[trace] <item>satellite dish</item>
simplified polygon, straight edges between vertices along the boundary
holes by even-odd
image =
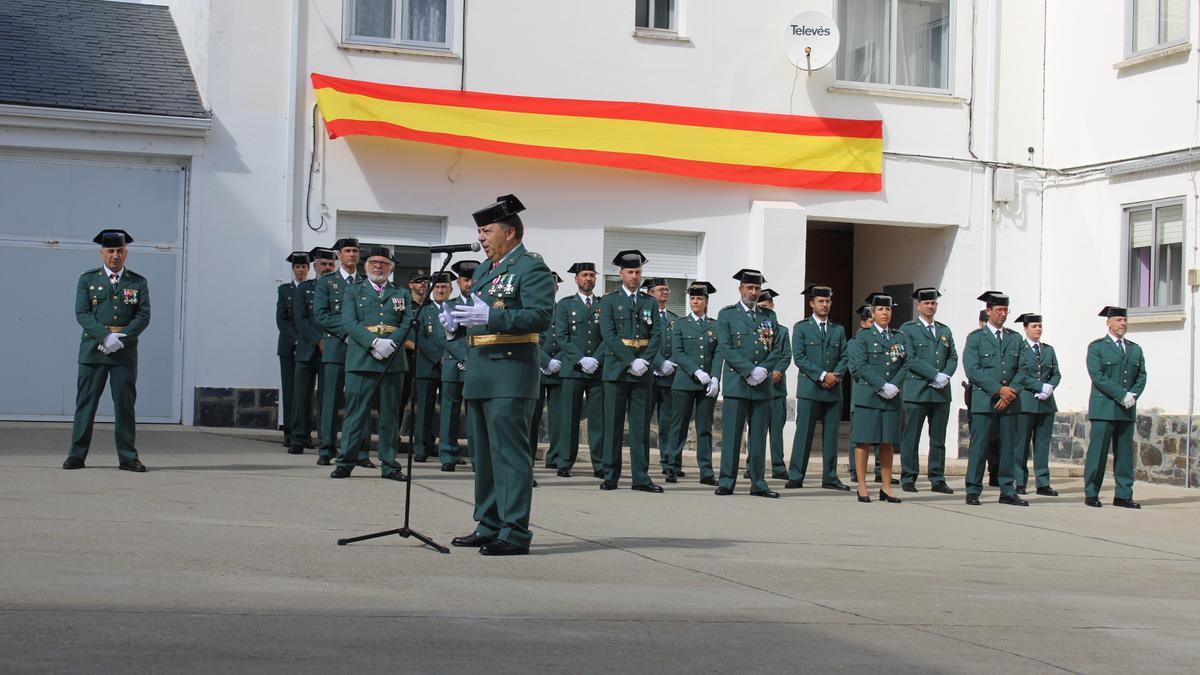
[[[822,68],[829,64],[836,54],[840,41],[840,34],[837,26],[831,18],[820,12],[814,11],[805,11],[794,16],[784,27],[784,50],[787,57],[796,67],[810,71]]]

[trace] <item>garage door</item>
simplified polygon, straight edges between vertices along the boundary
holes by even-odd
[[[180,324],[183,222],[186,173],[180,163],[151,162],[135,158],[107,158],[0,153],[0,265],[10,283],[0,303],[5,318],[4,359],[5,387],[0,388],[0,420],[70,420],[73,414],[80,328],[73,314],[75,287],[80,272],[101,265],[97,247],[90,239],[103,227],[123,227],[137,240],[130,248],[128,268],[148,278],[153,314],[148,330],[140,337],[137,412],[138,421],[179,423],[182,403]],[[109,393],[104,394],[97,419],[111,420],[112,410]]]

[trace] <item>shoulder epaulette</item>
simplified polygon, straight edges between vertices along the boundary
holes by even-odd
[[[968,335],[975,335],[973,334],[979,333],[983,331],[983,327],[978,327],[970,332]]]
[[[88,270],[82,273],[81,276],[85,276],[93,274],[99,273],[101,268],[97,267]]]
[[[1107,336],[1102,336],[1102,337],[1095,339],[1088,344],[1095,344],[1100,343],[1108,339]]]

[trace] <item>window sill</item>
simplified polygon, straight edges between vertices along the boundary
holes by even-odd
[[[1168,311],[1170,312],[1135,314],[1129,314],[1127,318],[1127,324],[1131,325],[1146,324],[1181,323],[1186,322],[1186,314],[1182,311]]]
[[[1142,54],[1130,57],[1112,65],[1114,70],[1119,70],[1171,57],[1180,54],[1188,52],[1192,49],[1192,44],[1189,42],[1162,48],[1157,50]]]
[[[376,53],[383,53],[449,59],[458,59],[460,54],[448,49],[424,48],[402,46],[374,45],[372,44],[339,42],[338,47],[343,50]]]
[[[943,103],[961,104],[966,103],[966,99],[947,94],[928,93],[913,91],[886,89],[841,85],[827,86],[827,92],[832,93],[891,98],[928,101]]]
[[[677,43],[690,45],[693,44],[691,38],[687,36],[681,35],[676,32],[657,29],[641,28],[640,27],[633,30],[632,37],[642,39]]]

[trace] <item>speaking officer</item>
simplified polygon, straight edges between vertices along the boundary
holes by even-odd
[[[315,247],[309,251],[309,257],[313,262],[316,276],[301,283],[294,297],[294,309],[297,343],[295,354],[294,391],[292,398],[292,428],[289,453],[301,454],[304,448],[312,448],[311,434],[315,382],[320,381],[319,391],[324,392],[324,378],[321,374],[322,345],[324,332],[315,319],[314,306],[316,285],[320,277],[333,271],[336,266],[336,253],[330,249]],[[326,466],[331,463],[334,454],[319,453],[316,464]],[[316,396],[318,424],[321,416],[321,398]]]
[[[770,403],[772,395],[771,371],[778,369],[782,350],[777,340],[778,324],[774,311],[757,308],[757,300],[765,279],[758,270],[742,269],[733,276],[739,283],[740,301],[721,310],[718,315],[716,331],[723,361],[724,407],[722,425],[722,453],[719,483],[715,495],[731,495],[736,483],[743,428],[749,425],[748,442],[748,465],[751,483],[750,495],[777,498],[780,494],[769,489],[764,477],[764,460]]]
[[[798,322],[793,326],[791,355],[798,369],[796,391],[796,423],[786,488],[801,488],[805,478],[817,422],[822,424],[822,456],[823,466],[821,486],[827,489],[849,491],[837,476],[838,441],[842,408],[841,382],[847,367],[846,347],[847,341],[844,328],[830,320],[833,290],[827,286],[811,286],[803,291],[812,310],[808,318]]]
[[[614,258],[611,263],[620,268],[621,287],[603,297],[600,304],[600,329],[607,350],[603,365],[605,420],[605,472],[601,490],[616,490],[622,471],[622,441],[626,415],[629,419],[629,440],[632,489],[652,493],[663,492],[662,487],[653,483],[648,475],[650,414],[652,409],[653,383],[652,367],[656,359],[661,358],[661,332],[658,327],[658,304],[639,290],[642,268],[647,259],[637,250],[622,250]]]
[[[539,393],[538,336],[551,325],[554,302],[554,278],[538,254],[527,251],[522,243],[524,227],[518,214],[525,208],[514,195],[506,195],[472,215],[478,227],[478,238],[490,261],[486,270],[481,266],[473,276],[471,303],[447,309],[440,318],[452,340],[467,340],[469,348],[464,388],[475,468],[475,529],[472,534],[453,539],[454,546],[477,546],[483,555],[518,555],[528,553],[531,536],[529,525],[533,478],[532,461],[529,454],[529,422]]]
[[[573,275],[578,292],[557,302],[553,325],[563,367],[560,373],[562,379],[560,411],[564,418],[563,431],[559,438],[562,447],[550,449],[558,461],[558,477],[569,477],[577,457],[584,396],[586,395],[588,439],[591,463],[594,477],[603,478],[604,436],[604,413],[603,384],[601,367],[606,351],[600,329],[600,303],[593,293],[597,278],[594,262],[576,262],[567,271]]]
[[[1017,425],[1020,402],[1018,394],[1024,379],[1018,367],[1023,340],[1016,332],[1004,327],[1008,312],[1009,296],[989,290],[977,298],[986,303],[988,323],[969,334],[964,351],[964,365],[967,376],[973,384],[970,406],[971,418],[971,438],[966,480],[966,504],[980,505],[979,496],[982,492],[985,457],[994,429],[998,432],[1000,503],[1022,506],[1028,506],[1028,502],[1015,494],[1013,475],[1014,456],[1018,445]]]
[[[383,478],[400,481],[407,480],[396,460],[399,426],[397,397],[407,363],[397,351],[404,352],[398,340],[405,339],[411,317],[411,303],[407,293],[388,282],[395,264],[387,247],[373,247],[367,252],[366,279],[344,289],[341,328],[350,338],[345,357],[345,392],[347,409],[344,440],[331,478],[346,478],[368,453],[370,437],[370,408],[374,393],[378,395],[379,430],[378,453]]]
[[[783,430],[786,421],[787,395],[786,368],[791,365],[792,351],[789,332],[786,326],[779,325],[776,340],[781,345],[781,356],[770,376],[772,394],[768,418],[769,444],[773,479],[788,480],[787,465],[785,461]],[[757,307],[775,311],[774,299],[780,295],[772,289],[763,289],[758,296]],[[744,477],[749,478],[748,470]]]
[[[441,389],[439,431],[439,459],[442,471],[449,472],[455,471],[457,465],[464,464],[458,444],[459,427],[463,400],[462,396],[464,375],[466,367],[467,345],[465,341],[444,341],[445,347],[441,372]],[[469,260],[456,262],[451,268],[457,276],[459,295],[443,303],[452,309],[463,304],[470,304],[469,299],[472,276],[479,265],[478,261]]]
[[[90,269],[78,277],[74,315],[83,329],[78,359],[77,394],[70,449],[63,469],[83,469],[90,446],[96,410],[107,381],[111,379],[115,421],[115,442],[121,471],[146,472],[146,467],[140,462],[135,445],[135,415],[138,337],[148,326],[151,312],[147,281],[144,277],[126,268],[127,245],[135,240],[122,229],[105,229],[92,240],[100,246],[101,267]]]
[[[1113,472],[1116,485],[1113,506],[1140,509],[1140,504],[1132,500],[1134,475],[1133,435],[1137,417],[1136,402],[1144,390],[1147,378],[1143,353],[1140,346],[1124,338],[1127,331],[1127,310],[1121,307],[1105,306],[1098,315],[1106,318],[1108,334],[1091,342],[1088,347],[1086,363],[1091,383],[1088,417],[1091,422],[1091,435],[1086,456],[1084,480],[1086,505],[1100,508],[1099,492],[1104,476],[1106,459],[1111,446],[1113,457]]]
[[[534,407],[530,425],[530,450],[531,460],[536,463],[536,457],[543,406],[547,406],[547,433],[549,442],[544,467],[557,470],[558,462],[553,452],[562,445],[560,438],[562,434],[560,395],[562,381],[559,375],[562,367],[562,362],[559,357],[560,348],[555,337],[554,327],[552,323],[539,337],[539,365],[542,375],[539,397]],[[558,273],[551,271],[555,284],[554,288],[556,294],[562,279]],[[536,479],[533,484],[537,487]]]
[[[414,461],[426,462],[429,456],[439,454],[435,438],[434,415],[442,377],[442,366],[446,342],[438,317],[450,293],[454,273],[444,272],[433,283],[429,294],[430,300],[417,310],[419,336],[415,341],[415,388],[416,406],[413,433],[416,446]]]
[[[665,278],[653,277],[645,280],[642,287],[657,303],[658,318],[656,324],[660,339],[660,351],[652,362],[654,379],[651,401],[651,415],[657,409],[658,433],[658,445],[660,456],[660,464],[663,475],[667,475],[669,467],[668,450],[672,445],[670,437],[672,417],[672,387],[675,364],[670,358],[669,345],[669,324],[679,317],[666,308],[670,293],[670,289]],[[684,475],[680,469],[676,474]]]
[[[1050,487],[1049,452],[1054,419],[1057,408],[1053,394],[1062,379],[1053,347],[1042,342],[1043,323],[1041,314],[1023,313],[1015,321],[1024,325],[1025,339],[1019,361],[1019,368],[1023,376],[1023,385],[1020,391],[1020,407],[1014,473],[1017,494],[1025,494],[1029,475],[1028,468],[1031,444],[1036,476],[1037,494],[1047,496],[1058,496],[1057,491]]]
[[[717,486],[712,464],[712,426],[716,397],[719,391],[722,360],[718,348],[714,319],[707,316],[709,295],[717,290],[710,282],[696,280],[687,290],[690,311],[687,316],[674,320],[670,328],[670,352],[677,363],[672,388],[672,407],[673,413],[667,482],[676,483],[682,463],[682,451],[688,437],[688,430],[694,413],[696,432],[696,452],[701,484]]]
[[[906,375],[902,387],[902,398],[904,405],[904,427],[901,444],[901,486],[905,492],[918,492],[915,483],[920,470],[919,447],[921,428],[927,421],[929,426],[929,452],[927,464],[927,476],[935,493],[954,494],[945,481],[945,441],[953,391],[947,386],[957,369],[958,357],[952,333],[949,327],[935,319],[941,293],[935,288],[927,287],[913,291],[912,298],[916,303],[918,317],[902,325],[898,331],[904,340],[908,355]]]
[[[891,478],[894,450],[901,437],[901,403],[899,386],[905,375],[907,356],[903,338],[889,327],[894,306],[892,297],[882,293],[873,293],[864,301],[872,307],[873,327],[861,330],[847,346],[846,363],[856,385],[852,390],[853,413],[849,440],[855,448],[858,482],[856,494],[859,502],[871,502],[866,487],[867,458],[871,445],[879,446],[882,484],[878,497],[881,502],[900,503],[891,491]]]
[[[297,317],[294,312],[296,296],[299,292],[300,285],[307,280],[310,268],[308,252],[298,251],[290,254],[286,259],[291,265],[293,279],[277,287],[275,318],[278,331],[277,350],[280,366],[280,401],[283,417],[282,429],[283,433],[283,445],[289,448],[289,454],[297,454],[291,446],[290,442],[294,417],[293,405],[295,358],[298,337],[297,332]]]
[[[338,269],[319,278],[316,285],[314,297],[314,314],[324,333],[321,343],[322,355],[321,412],[318,430],[319,457],[331,457],[336,454],[337,436],[340,427],[339,416],[344,400],[346,344],[347,334],[342,326],[342,303],[344,291],[362,278],[357,275],[357,266],[360,254],[357,239],[343,238],[336,241],[334,246],[339,262]]]

